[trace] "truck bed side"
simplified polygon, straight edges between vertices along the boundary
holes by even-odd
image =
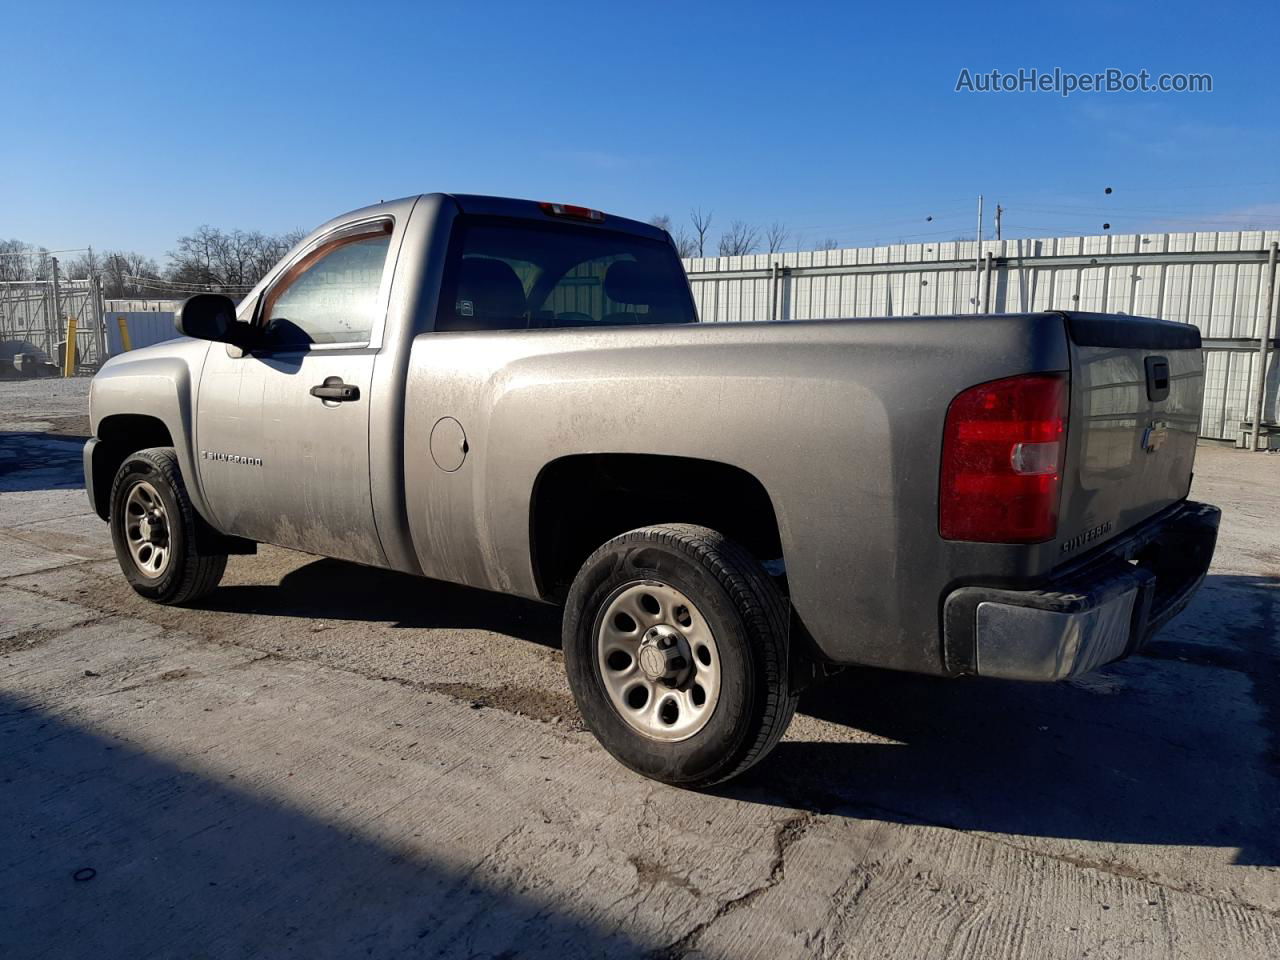
[[[942,426],[948,404],[958,392],[976,383],[1020,373],[1067,370],[1070,362],[1062,318],[1056,315],[1011,315],[970,318],[914,318],[774,324],[720,324],[599,330],[553,330],[423,334],[414,339],[410,356],[405,421],[405,474],[410,528],[420,565],[426,576],[545,599],[532,562],[532,495],[543,468],[564,456],[632,453],[708,460],[738,468],[760,481],[774,508],[793,605],[823,653],[835,660],[930,672],[942,672],[938,599],[959,570],[979,570],[996,579],[1034,578],[1054,565],[1054,545],[954,544],[938,538],[937,495]],[[457,469],[443,470],[431,437],[466,449]]]

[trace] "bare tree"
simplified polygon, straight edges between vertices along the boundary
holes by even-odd
[[[142,254],[130,251],[108,251],[103,254],[101,272],[104,296],[111,299],[145,298],[162,296],[168,289],[154,260]]]
[[[683,226],[678,226],[671,235],[679,257],[685,259],[698,255],[698,242]]]
[[[0,241],[0,281],[18,281],[30,279],[28,275],[30,269],[28,245],[16,239]]]
[[[712,211],[703,211],[701,207],[691,210],[690,217],[694,234],[692,240],[698,257],[704,257],[706,249],[706,239],[712,223]]]
[[[739,220],[734,220],[719,239],[719,256],[738,256],[752,253],[758,244],[759,232],[757,228]]]
[[[306,237],[306,231],[295,229],[278,235],[256,235],[262,238],[255,255],[253,267],[256,276],[253,282],[255,283],[298,244]]]
[[[258,282],[304,235],[300,230],[277,235],[264,234],[258,231],[233,230],[228,232],[204,224],[188,235],[179,238],[176,250],[170,252],[169,279],[186,286],[199,285],[225,287],[235,291],[244,291]]]
[[[101,257],[94,252],[92,248],[88,248],[85,253],[78,257],[66,261],[61,264],[61,270],[64,276],[69,279],[86,279],[100,273],[101,265]]]
[[[27,268],[26,263],[26,245],[22,242],[15,239],[0,242],[0,281],[15,281],[25,279],[23,275]]]
[[[785,224],[775,221],[765,230],[764,238],[768,253],[776,253],[781,251],[789,237],[790,233]]]
[[[839,245],[838,241],[833,238],[826,238],[820,242],[816,249],[822,251],[829,251],[838,249]]]
[[[306,235],[299,229],[277,234],[238,230],[226,231],[205,224],[179,239],[175,250],[169,253],[170,262],[163,274],[154,259],[133,251],[110,250],[100,253],[90,249],[80,256],[60,262],[60,273],[69,280],[100,276],[107,299],[185,296],[199,287],[224,288],[231,294],[243,293],[255,284]],[[48,279],[51,275],[51,259],[48,250],[16,240],[0,241],[0,281]]]
[[[683,226],[674,226],[669,215],[662,214],[651,217],[648,223],[667,232],[671,238],[679,257],[683,259],[697,255],[697,242]]]
[[[217,285],[229,283],[225,270],[226,262],[225,252],[226,239],[221,230],[203,224],[190,234],[179,237],[177,244],[177,249],[169,252],[170,266],[168,272],[169,279],[186,284]]]
[[[0,242],[0,281],[17,281],[43,279],[49,277],[50,267],[50,259],[47,249],[14,239]]]
[[[85,254],[62,264],[62,273],[69,279],[87,279],[96,276],[101,279],[104,297],[108,299],[122,299],[160,297],[169,293],[169,285],[163,280],[156,262],[143,254],[132,251],[105,251],[98,254],[90,248]]]

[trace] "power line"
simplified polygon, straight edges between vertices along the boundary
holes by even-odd
[[[87,247],[85,248],[69,248],[57,250],[35,250],[20,252],[16,252],[0,253],[0,257],[37,257],[49,256],[60,253],[83,252],[92,248]]]
[[[156,277],[145,277],[127,274],[121,274],[122,278],[131,281],[140,286],[145,286],[153,288],[176,289],[203,291],[215,290],[220,291],[235,289],[245,293],[257,284],[214,283],[205,283],[190,281],[168,280]]]
[[[1137,193],[1156,193],[1167,194],[1171,192],[1181,192],[1195,190],[1221,190],[1221,185],[1217,183],[1206,183],[1202,181],[1197,183],[1179,185],[1173,184],[1159,184],[1148,186],[1133,186],[1117,187],[1118,190],[1122,190],[1124,194]],[[1280,187],[1280,182],[1274,181],[1259,182],[1261,181],[1247,182],[1233,181],[1232,186],[1238,189],[1249,188],[1275,188]]]
[[[1229,211],[1211,214],[1200,213],[1185,206],[1171,206],[1158,208],[1131,207],[1094,204],[1058,204],[1037,202],[1019,203],[1015,200],[1014,208],[1024,210],[1074,216],[1118,215],[1145,216],[1173,221],[1197,222],[1258,219],[1278,215],[1273,211]]]
[[[1118,209],[1090,211],[1080,210],[1059,210],[1037,207],[1019,207],[1014,209],[1030,211],[1036,213],[1045,213],[1067,218],[1086,218],[1107,217],[1114,218],[1124,216],[1162,222],[1193,223],[1215,223],[1254,222],[1280,216],[1263,212],[1210,214],[1195,216],[1173,216],[1162,212],[1127,210]]]
[[[926,213],[922,215],[880,221],[846,222],[842,224],[822,225],[798,225],[789,229],[797,233],[830,232],[845,233],[904,224],[935,222],[952,219],[966,219],[970,216],[969,212],[950,209],[933,214]]]

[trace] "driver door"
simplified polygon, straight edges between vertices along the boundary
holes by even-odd
[[[263,292],[258,310],[263,344],[247,352],[215,345],[209,352],[200,383],[196,421],[197,463],[205,498],[220,528],[226,532],[311,553],[374,565],[386,564],[374,522],[369,473],[369,395],[390,283],[391,221],[379,220],[346,226],[311,245]]]

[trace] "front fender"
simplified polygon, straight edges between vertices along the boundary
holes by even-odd
[[[207,522],[211,517],[196,465],[194,418],[199,377],[211,342],[186,338],[179,339],[121,354],[107,362],[93,379],[90,392],[90,426],[94,439],[103,439],[103,428],[114,417],[146,417],[164,424],[177,455],[185,484],[194,506]],[[86,471],[91,467],[96,445],[91,442],[85,453]],[[86,473],[87,485],[92,486],[92,474]],[[95,503],[95,509],[105,505]]]

